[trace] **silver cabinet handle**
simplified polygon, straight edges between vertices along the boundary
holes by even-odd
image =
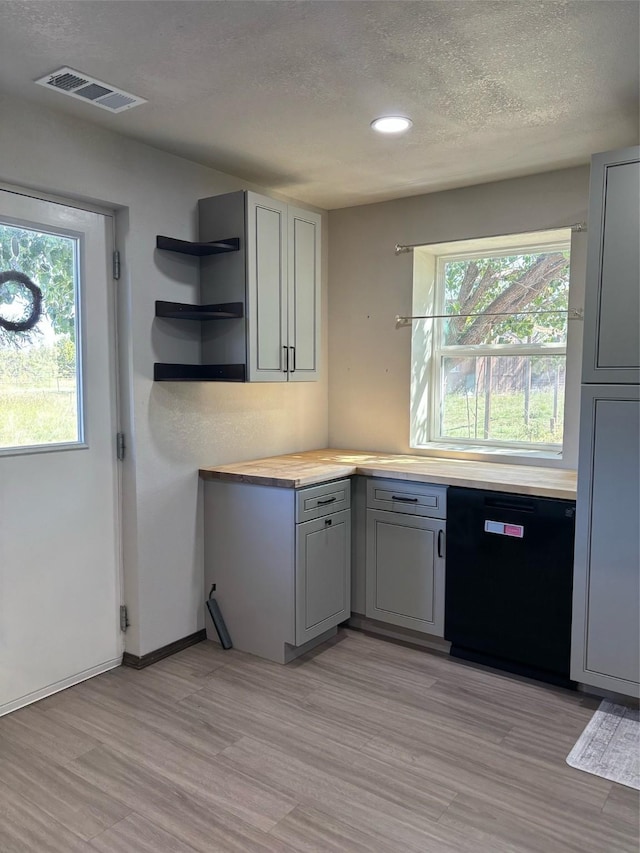
[[[418,498],[414,497],[410,497],[398,496],[393,495],[392,498],[393,501],[406,502],[411,502],[416,503],[418,502]]]
[[[329,504],[335,501],[336,501],[336,497],[334,496],[324,500],[318,499],[317,501],[317,505],[324,505]]]
[[[284,363],[283,372],[288,373],[289,371],[289,356],[288,349],[290,349],[286,346],[281,347],[284,351]]]
[[[438,555],[441,559],[443,556],[443,549],[442,551],[443,536],[444,532],[441,528],[438,532],[438,546],[437,544],[438,550]]]

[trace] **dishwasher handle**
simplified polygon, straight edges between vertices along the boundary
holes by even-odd
[[[536,509],[534,502],[527,499],[520,499],[514,495],[507,497],[486,497],[484,503],[486,507],[498,509],[509,510],[519,512],[533,513]]]

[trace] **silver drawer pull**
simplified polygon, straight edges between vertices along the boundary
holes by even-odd
[[[395,501],[406,502],[410,502],[417,503],[419,499],[416,497],[412,497],[414,498],[409,497],[397,496],[393,495],[391,499]]]
[[[337,500],[335,496],[329,498],[324,500],[318,499],[317,501],[317,505],[324,505],[329,504]]]

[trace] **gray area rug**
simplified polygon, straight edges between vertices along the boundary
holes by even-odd
[[[604,699],[565,761],[571,766],[639,790],[640,790],[640,714],[638,709],[615,704]]]

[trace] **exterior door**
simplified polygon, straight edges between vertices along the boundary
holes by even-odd
[[[21,194],[0,189],[0,274],[0,385],[0,715],[121,663],[122,645],[118,615],[120,600],[119,492],[114,443],[117,426],[113,282],[107,272],[107,249],[111,243],[112,218]],[[38,312],[38,290],[43,294]]]

